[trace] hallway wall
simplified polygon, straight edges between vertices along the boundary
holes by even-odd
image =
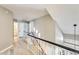
[[[7,10],[7,9],[0,6],[0,51],[10,46],[13,42],[13,17],[11,16],[13,16],[11,11]]]
[[[35,28],[38,32],[39,34],[40,32],[40,37],[46,40],[54,42],[55,40],[55,24],[51,17],[49,15],[45,15],[47,16],[44,16],[36,20],[34,20],[34,24]],[[41,44],[44,49],[44,51],[48,54],[54,54],[54,46],[46,43],[45,42],[41,42]]]
[[[36,20],[34,20],[34,25],[36,29],[37,29],[40,34],[41,38],[46,39],[44,40],[54,41],[55,37],[54,36],[55,32],[54,34],[55,30],[55,26],[54,22],[48,14],[47,16],[45,16]]]

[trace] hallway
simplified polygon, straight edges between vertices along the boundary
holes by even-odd
[[[55,54],[60,55],[66,55],[70,54],[69,55],[77,53],[79,53],[79,49],[78,44],[79,46],[79,39],[78,41],[79,37],[79,26],[78,27],[77,25],[79,25],[79,21],[79,20],[78,20],[74,20],[74,19],[78,18],[79,19],[79,17],[77,14],[75,17],[74,13],[79,13],[79,5],[51,5],[53,4],[47,5],[47,4],[45,5],[41,4],[43,5],[37,4],[39,5],[30,5],[32,4],[25,5],[27,4],[23,5],[19,4],[19,5],[14,4],[12,5],[1,5],[0,10],[0,19],[1,17],[0,24],[1,24],[0,27],[1,28],[0,31],[1,35],[0,33],[0,54],[9,55],[57,55]],[[74,23],[75,25],[74,27],[73,25]],[[77,29],[76,27],[75,26],[77,26]],[[72,12],[71,10],[72,8]],[[61,8],[62,7],[64,8]],[[70,15],[72,16],[69,16]],[[73,20],[73,23],[72,21]],[[31,35],[28,35],[29,34]]]
[[[15,47],[14,48],[14,55],[33,55],[33,53],[26,47],[28,47],[26,43],[23,42],[23,40],[19,40]]]

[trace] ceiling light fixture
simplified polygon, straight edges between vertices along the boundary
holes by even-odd
[[[77,24],[72,25],[74,26],[74,49],[76,49],[76,45],[75,47],[76,43],[76,28]]]

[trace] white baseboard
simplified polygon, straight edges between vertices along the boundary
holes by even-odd
[[[10,45],[10,46],[6,48],[1,51],[0,50],[0,54],[1,54],[7,51],[13,47],[13,45]]]

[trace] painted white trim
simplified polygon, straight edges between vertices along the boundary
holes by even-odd
[[[10,45],[10,46],[6,48],[1,51],[0,50],[0,54],[4,53],[5,52],[13,47],[13,45]]]

